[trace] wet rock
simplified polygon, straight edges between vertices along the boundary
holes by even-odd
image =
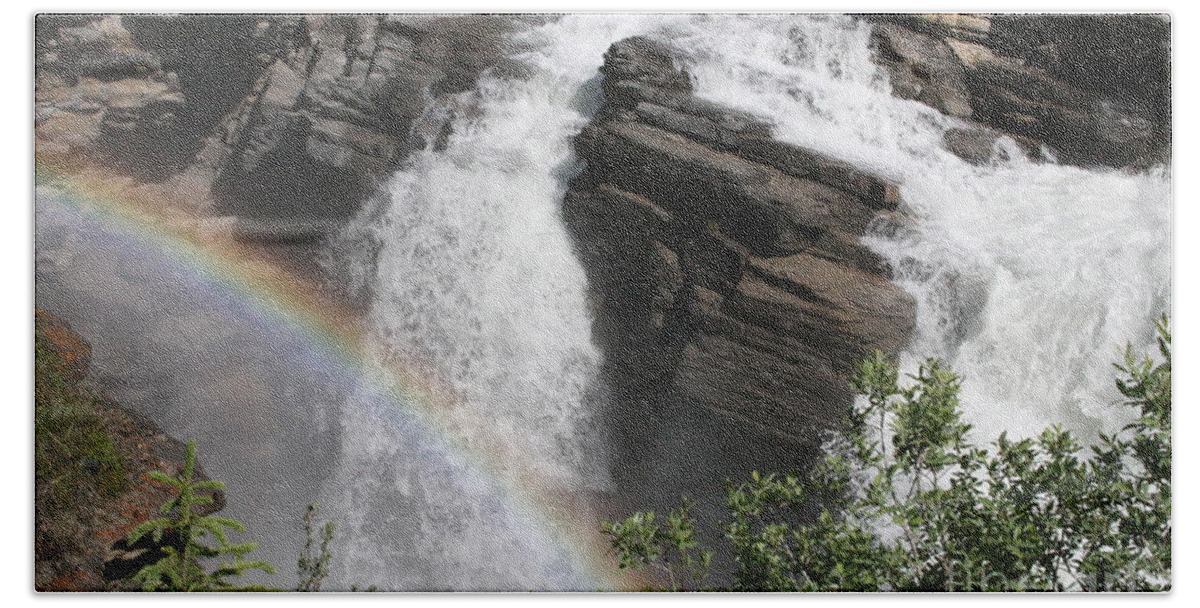
[[[1171,102],[1171,24],[1168,15],[1142,14],[1035,14],[1013,15],[1001,14],[988,17],[991,24],[990,46],[999,54],[1019,58],[1031,67],[1043,69],[1052,76],[1104,99],[1129,107],[1157,124],[1169,127]]]
[[[373,15],[313,15],[271,19],[271,28],[288,32],[260,79],[220,124],[186,174],[211,185],[209,196],[217,213],[259,219],[343,221],[352,215],[366,196],[414,147],[444,145],[451,119],[470,108],[450,101],[431,103],[470,89],[482,70],[501,61],[502,34],[511,28],[511,20],[501,16]],[[431,105],[446,111],[429,114]]]
[[[40,166],[67,171],[97,164],[143,181],[163,182],[163,188],[190,193],[192,205],[218,215],[334,226],[351,216],[374,188],[415,148],[445,146],[455,117],[472,112],[469,92],[482,71],[494,65],[517,77],[521,67],[505,58],[505,35],[521,17],[479,15],[185,15],[39,16],[35,36],[37,89],[35,102],[36,148]]]
[[[234,20],[211,17],[109,15],[70,19],[46,14],[36,20],[35,46],[37,125],[36,138],[39,162],[63,169],[78,165],[108,165],[143,181],[159,181],[181,170],[197,151],[201,140],[229,104],[221,98],[245,94],[238,81],[257,74],[251,58],[257,46],[267,45],[248,29],[234,27]],[[194,36],[183,24],[205,21],[220,21],[219,37]],[[155,45],[145,32],[151,24],[171,24],[164,35],[175,43]]]
[[[948,43],[965,68],[977,116],[982,121],[1006,131],[1043,141],[1059,152],[1062,160],[1078,164],[1132,165],[1151,154],[1152,132],[1149,120],[1123,112],[1111,103],[1053,77],[1044,71],[1026,66],[1016,60],[996,55],[985,46],[953,40]]]
[[[695,226],[713,222],[720,226],[722,231],[760,255],[784,255],[802,250],[824,240],[836,239],[841,232],[860,233],[871,219],[870,209],[856,198],[844,192],[813,181],[798,179],[768,166],[749,161],[737,155],[718,151],[683,136],[635,122],[615,121],[587,128],[577,140],[579,149],[591,165],[590,170],[603,174],[605,181],[627,191],[643,194],[677,216],[685,216]]]
[[[943,141],[947,149],[964,160],[976,165],[987,165],[993,157],[999,134],[991,131],[980,129],[975,130],[969,129],[953,128],[946,131],[943,136]]]
[[[601,73],[605,76],[603,86],[606,101],[613,109],[634,109],[639,102],[648,102],[673,108],[691,96],[692,90],[690,79],[685,71],[678,69],[668,49],[658,42],[640,36],[625,39],[613,44],[604,55],[604,62]]]
[[[918,32],[890,23],[883,23],[872,31],[872,40],[889,69],[890,81],[893,92],[897,97],[916,100],[935,108],[950,116],[968,117],[973,114],[964,71],[953,52],[941,38]]]
[[[564,217],[575,239],[593,293],[598,341],[606,353],[606,374],[616,397],[615,414],[620,420],[657,420],[677,436],[704,435],[709,455],[733,453],[761,443],[810,447],[849,402],[848,377],[854,361],[876,348],[894,351],[902,346],[913,326],[913,300],[886,279],[887,269],[858,239],[881,211],[896,209],[900,201],[895,186],[856,167],[771,139],[771,127],[759,118],[691,98],[691,83],[665,46],[642,37],[616,42],[605,56],[603,88],[607,102],[574,142],[587,168],[573,181],[564,201]],[[775,468],[788,464],[765,461],[765,453],[737,455],[736,462]],[[634,461],[653,451],[635,442],[618,461]]]
[[[1033,149],[1045,144],[1059,161],[1079,165],[1142,166],[1170,159],[1169,22],[1155,15],[902,15],[871,17],[878,22],[873,31],[878,59],[888,71],[895,96],[921,101],[951,116],[973,119],[982,125],[1011,135]],[[948,145],[965,153],[974,162],[980,162],[979,150],[959,134],[948,136]]]

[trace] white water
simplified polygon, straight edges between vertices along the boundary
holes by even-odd
[[[382,207],[367,213],[348,233],[352,239],[368,236],[379,248],[372,265],[354,272],[370,274],[370,323],[382,362],[401,358],[435,379],[439,388],[452,396],[448,437],[527,489],[538,487],[563,495],[581,529],[595,530],[600,516],[589,514],[586,496],[611,491],[597,375],[602,357],[591,341],[585,278],[558,213],[568,179],[577,169],[569,141],[588,122],[600,99],[595,80],[602,55],[611,43],[635,32],[627,18],[571,19],[520,34],[514,42],[528,50],[517,57],[531,69],[527,80],[482,79],[476,91],[454,99],[453,134],[444,150],[417,152],[393,178]],[[344,584],[378,582],[382,587],[409,589],[587,589],[552,547],[530,542],[532,522],[496,512],[490,481],[467,469],[429,470],[416,452],[397,445],[402,435],[380,428],[361,402],[349,405],[343,474],[332,487],[355,494],[343,507],[353,545],[340,577]],[[396,540],[409,547],[386,546],[373,538],[381,526],[402,515],[412,533]]]
[[[1080,431],[1115,427],[1126,415],[1114,402],[1111,363],[1124,343],[1149,344],[1152,319],[1170,307],[1170,181],[1163,171],[1137,175],[1024,161],[1011,141],[1000,142],[1008,158],[986,167],[971,166],[942,149],[941,134],[955,122],[918,103],[892,99],[884,73],[870,61],[869,27],[845,17],[574,15],[522,34],[532,75],[526,80],[484,79],[476,95],[459,98],[453,136],[444,152],[421,151],[396,175],[380,208],[365,216],[350,233],[370,236],[379,246],[377,259],[359,269],[373,296],[370,317],[381,360],[413,358],[457,395],[450,415],[453,438],[479,453],[498,454],[501,470],[566,493],[609,490],[596,374],[601,356],[590,342],[585,280],[557,214],[567,179],[575,169],[569,143],[598,102],[594,79],[606,47],[625,36],[647,33],[683,50],[700,96],[770,119],[779,138],[851,162],[899,183],[913,227],[868,239],[897,268],[897,281],[918,299],[918,328],[904,360],[908,370],[926,356],[943,357],[965,376],[963,402],[982,442],[1005,430],[1027,436],[1056,421]],[[426,467],[420,449],[401,444],[403,433],[382,427],[363,397],[346,407],[342,473],[335,483],[349,549],[337,577],[342,585],[379,583],[389,588],[571,588],[579,584],[520,518],[485,499],[493,490],[466,466]],[[377,536],[390,525],[406,532],[381,543]]]
[[[699,96],[772,119],[777,138],[846,160],[897,182],[915,226],[901,234],[867,239],[897,270],[897,282],[918,298],[918,328],[904,359],[909,371],[924,357],[942,357],[964,376],[963,403],[982,443],[1006,429],[1016,436],[1032,435],[1054,422],[1090,435],[1098,428],[1112,430],[1128,418],[1127,408],[1116,405],[1112,365],[1127,342],[1144,350],[1152,344],[1152,320],[1170,308],[1171,235],[1171,184],[1165,169],[1143,174],[1083,169],[1025,160],[1010,140],[999,143],[1004,153],[988,167],[975,167],[948,153],[941,145],[942,132],[957,123],[921,104],[890,97],[885,72],[872,63],[868,46],[869,26],[846,17],[765,17],[753,19],[717,17],[674,40],[690,56]],[[703,33],[715,28],[725,33],[718,38]]]

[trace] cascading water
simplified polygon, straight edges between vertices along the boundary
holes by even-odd
[[[435,379],[451,403],[442,410],[453,442],[498,464],[499,476],[557,495],[566,508],[588,512],[588,495],[611,491],[596,376],[601,356],[591,342],[585,277],[558,214],[568,178],[576,171],[569,140],[584,126],[599,103],[599,90],[589,84],[608,45],[639,25],[621,17],[591,18],[569,17],[517,35],[512,43],[527,50],[516,57],[530,73],[524,78],[483,77],[475,92],[455,99],[451,135],[443,149],[416,152],[389,185],[385,211],[375,210],[348,230],[348,239],[369,238],[378,246],[370,269],[351,269],[351,274],[370,273],[370,322],[381,361],[414,369]],[[579,589],[560,558],[528,545],[531,532],[483,498],[493,490],[485,481],[460,470],[430,470],[399,435],[377,428],[369,408],[349,405],[343,475],[332,487],[352,495],[342,503],[344,527],[353,544],[343,568],[346,583],[366,573],[388,589]],[[390,545],[373,540],[399,512],[408,520]],[[574,514],[581,527],[594,529],[599,517]]]
[[[1170,306],[1170,178],[1163,169],[1138,174],[1026,161],[1011,141],[1001,141],[995,162],[975,167],[943,150],[942,133],[957,123],[918,103],[894,99],[869,50],[870,25],[846,16],[571,15],[529,26],[513,37],[524,76],[485,75],[475,92],[439,102],[452,116],[453,135],[441,146],[413,154],[374,209],[355,223],[338,246],[352,251],[369,237],[374,255],[352,258],[370,297],[368,321],[373,370],[358,379],[312,355],[315,349],[268,322],[184,266],[155,263],[153,247],[132,247],[127,235],[110,236],[65,204],[38,194],[38,303],[63,311],[95,344],[99,370],[124,377],[111,388],[121,401],[161,419],[172,434],[201,438],[202,457],[214,475],[231,483],[229,515],[246,522],[270,560],[281,566],[295,558],[297,512],[320,485],[321,516],[339,523],[330,589],[589,589],[602,587],[564,538],[596,529],[596,507],[612,489],[606,461],[602,388],[595,384],[600,355],[591,342],[585,281],[557,212],[575,167],[569,143],[600,102],[596,71],[609,44],[635,34],[659,38],[681,50],[700,96],[771,120],[778,138],[864,167],[900,184],[911,224],[868,241],[892,262],[899,283],[918,297],[918,327],[905,361],[910,370],[924,356],[942,356],[965,376],[963,403],[982,440],[1004,429],[1027,436],[1053,421],[1081,430],[1113,427],[1123,414],[1113,403],[1110,362],[1125,342],[1150,343],[1151,321]],[[306,369],[338,369],[324,377]]]
[[[886,78],[871,58],[869,25],[849,17],[791,16],[566,16],[523,35],[532,76],[522,80],[484,79],[470,113],[460,112],[446,150],[421,152],[393,180],[388,211],[370,229],[381,246],[373,280],[372,319],[382,352],[415,356],[455,390],[454,425],[463,440],[494,445],[533,475],[565,491],[606,487],[595,405],[588,397],[598,357],[588,339],[584,281],[555,213],[572,166],[568,140],[584,124],[597,92],[587,90],[605,47],[626,35],[656,36],[681,50],[699,96],[770,119],[779,138],[870,169],[900,184],[912,225],[868,239],[895,266],[896,280],[918,298],[918,327],[903,364],[910,370],[926,355],[947,359],[965,378],[963,401],[982,441],[1006,429],[1017,435],[1031,435],[1053,421],[1081,431],[1112,426],[1123,416],[1111,391],[1111,362],[1126,341],[1149,342],[1152,319],[1169,306],[1170,180],[1162,170],[1139,174],[1108,170],[1088,170],[1026,160],[1009,139],[1000,141],[994,163],[973,167],[943,149],[942,133],[958,123],[921,104],[892,98]],[[521,562],[515,572],[481,537],[506,538],[474,503],[436,489],[420,505],[419,560],[437,570],[436,583],[460,588],[546,583],[517,573],[539,570]],[[432,481],[382,436],[382,445],[350,430],[346,451],[419,480],[411,485],[387,477],[359,479],[355,493],[387,486],[408,497]],[[386,565],[355,550],[346,571],[365,572]],[[432,556],[460,538],[471,554]],[[489,576],[480,580],[470,564],[491,563]],[[439,527],[452,519],[459,533]]]
[[[684,50],[700,96],[771,119],[778,139],[817,150],[876,172],[898,183],[912,226],[868,239],[869,244],[891,261],[898,283],[918,298],[918,326],[903,363],[911,371],[923,357],[942,357],[964,376],[963,403],[980,441],[988,441],[1006,429],[1015,436],[1030,436],[1055,421],[1091,437],[1095,429],[1114,429],[1127,420],[1127,409],[1116,405],[1111,366],[1127,342],[1149,349],[1155,318],[1170,308],[1171,230],[1170,180],[1165,168],[1142,173],[1085,169],[1027,160],[1011,140],[1001,140],[993,163],[978,168],[947,152],[941,142],[946,128],[963,125],[919,103],[892,98],[884,72],[871,61],[870,24],[843,16],[765,16],[758,18],[709,17],[724,34],[716,39],[698,28],[673,40]]]

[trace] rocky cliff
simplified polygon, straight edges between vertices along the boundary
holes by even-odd
[[[43,15],[37,19],[35,34],[35,99],[36,151],[40,165],[59,170],[99,165],[130,174],[142,181],[161,181],[190,165],[203,140],[225,114],[242,99],[278,44],[267,28],[258,28],[258,18],[239,16],[199,18],[177,17],[72,15],[66,16]]]
[[[348,218],[381,177],[388,175],[409,152],[446,138],[446,116],[430,117],[427,124],[418,124],[435,100],[471,89],[481,70],[500,61],[498,46],[508,21],[484,16],[444,17],[400,16],[316,16],[290,18],[274,25],[290,31],[283,46],[246,97],[209,140],[191,170],[202,174],[220,213],[248,219],[292,220],[296,222],[337,222]]]
[[[614,393],[614,425],[625,443],[619,464],[645,470],[652,479],[674,478],[677,487],[662,489],[673,503],[679,488],[709,485],[714,477],[795,462],[848,403],[846,383],[853,361],[877,348],[893,352],[904,345],[913,322],[913,300],[888,281],[888,269],[859,239],[873,223],[899,222],[897,188],[860,169],[772,139],[770,126],[755,118],[697,100],[669,48],[636,37],[614,44],[603,59],[603,107],[575,141],[586,169],[571,182],[562,209],[589,277],[596,316],[595,334],[606,354],[605,376]],[[39,167],[63,171],[99,165],[186,195],[240,238],[275,247],[312,247],[347,221],[413,150],[443,145],[455,114],[472,110],[456,101],[488,69],[518,73],[505,38],[519,17],[478,15],[378,15],[42,16],[37,20],[35,134]],[[872,15],[874,46],[896,96],[920,101],[964,122],[947,134],[946,147],[975,162],[987,162],[998,134],[1010,134],[1036,155],[1043,146],[1061,161],[1083,165],[1142,166],[1170,160],[1169,23],[1155,16]],[[704,444],[707,463],[690,447]]]
[[[167,190],[184,191],[210,214],[237,218],[235,230],[245,239],[272,241],[316,241],[341,224],[411,150],[444,141],[453,109],[444,100],[471,88],[484,68],[508,66],[499,47],[514,18],[479,15],[315,15],[309,16],[149,15],[141,16],[42,16],[36,24],[36,142],[39,165],[59,170],[98,165],[114,168],[144,181],[164,182]]]
[[[895,212],[899,202],[895,186],[845,164],[772,139],[770,127],[757,119],[694,99],[688,74],[677,67],[668,47],[641,37],[616,42],[603,57],[604,105],[574,143],[587,168],[573,180],[564,202],[564,217],[575,238],[594,295],[597,337],[606,353],[607,377],[615,398],[616,419],[629,427],[618,435],[638,438],[619,460],[625,467],[655,459],[660,475],[667,467],[663,453],[716,455],[707,474],[756,466],[796,464],[799,450],[815,445],[820,431],[834,425],[849,402],[848,379],[854,362],[876,349],[893,352],[904,345],[914,322],[913,298],[888,281],[886,264],[858,241],[871,223]],[[701,443],[674,446],[686,436]],[[652,430],[665,423],[658,438]]]
[[[895,96],[920,101],[946,114],[967,120],[972,126],[947,132],[947,148],[976,163],[986,161],[997,133],[1010,134],[1037,155],[1044,145],[1058,161],[1077,165],[1142,166],[1169,161],[1171,140],[1170,63],[1170,22],[1160,15],[979,15],[935,14],[927,15],[869,15],[876,22],[872,36],[880,63],[887,69]]]
[[[161,182],[163,192],[185,192],[210,214],[236,218],[231,224],[242,238],[274,242],[318,241],[349,217],[412,150],[443,143],[457,107],[453,96],[472,89],[481,71],[518,69],[507,57],[506,35],[522,17],[478,15],[125,15],[39,16],[35,40],[35,134],[39,167],[65,171],[80,166],[109,167],[143,182]],[[947,148],[975,162],[986,162],[997,134],[1012,135],[1038,157],[1043,146],[1064,163],[1137,167],[1170,160],[1170,26],[1161,16],[1137,15],[871,15],[874,45],[897,96],[918,100],[966,122],[947,134]],[[772,155],[771,143],[742,144],[743,155]],[[662,113],[657,128],[676,117]]]

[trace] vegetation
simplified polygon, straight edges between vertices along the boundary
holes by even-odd
[[[230,544],[226,530],[245,531],[241,524],[231,519],[198,514],[193,507],[214,502],[203,490],[224,490],[222,481],[195,481],[195,442],[190,442],[184,468],[177,477],[171,477],[159,471],[150,472],[150,476],[174,487],[179,495],[161,507],[160,512],[165,516],[145,522],[132,531],[125,541],[131,547],[150,534],[153,545],[164,554],[162,558],[142,568],[129,579],[144,591],[282,591],[271,587],[252,585],[237,585],[227,580],[255,569],[274,575],[274,567],[264,561],[244,561],[244,557],[256,549],[256,543]],[[335,523],[327,522],[319,526],[315,524],[316,505],[309,504],[302,519],[305,532],[305,543],[297,563],[298,581],[295,592],[317,592],[328,573],[332,555],[328,547],[334,538]],[[222,563],[209,573],[201,560],[232,557],[232,563]]]
[[[127,482],[122,460],[95,410],[95,397],[68,380],[64,357],[42,332],[40,323],[35,336],[35,485],[36,489],[35,542],[37,555],[43,559],[79,550],[78,528],[81,520],[90,517],[82,508],[94,502],[94,497],[113,497],[125,490]]]
[[[130,579],[144,591],[261,591],[270,589],[257,586],[239,586],[228,580],[255,568],[274,575],[274,568],[264,561],[244,561],[245,556],[256,548],[256,543],[230,544],[226,529],[242,532],[245,528],[233,519],[197,514],[194,506],[213,503],[213,499],[202,490],[224,490],[224,483],[217,481],[198,481],[194,479],[196,448],[194,441],[189,443],[184,469],[175,478],[158,471],[151,472],[150,477],[174,487],[180,494],[160,508],[161,517],[145,522],[132,531],[126,541],[132,546],[149,533],[165,555],[161,559],[142,568]],[[230,563],[221,563],[210,573],[200,560],[211,558],[222,559],[233,558]]]
[[[89,487],[104,495],[114,495],[124,490],[126,480],[121,460],[114,450],[112,440],[96,415],[94,409],[95,398],[66,380],[63,357],[42,335],[35,337],[35,468],[39,488],[50,489],[60,500],[84,487]]]
[[[861,364],[851,386],[863,398],[848,411],[843,428],[829,437],[826,457],[806,476],[753,474],[749,481],[727,487],[728,519],[723,530],[736,562],[732,591],[1085,591],[1168,590],[1171,583],[1171,339],[1165,316],[1157,325],[1160,359],[1140,358],[1127,348],[1116,385],[1126,404],[1138,410],[1138,419],[1113,435],[1100,434],[1088,459],[1073,435],[1055,425],[1036,438],[1016,440],[1000,435],[991,451],[973,446],[958,406],[960,379],[939,361],[929,361],[902,387],[896,365],[879,353]],[[707,579],[694,580],[695,563],[707,565],[711,552],[698,548],[686,506],[660,522],[653,512],[635,514],[623,522],[604,524],[622,569],[654,566],[666,572],[670,588],[706,589]]]
[[[329,545],[333,538],[335,529],[335,523],[327,522],[320,527],[320,544],[316,555],[313,554],[314,538],[314,518],[317,506],[310,504],[303,518],[305,533],[305,543],[297,563],[298,569],[298,584],[295,590],[303,592],[313,592],[320,591],[320,586],[329,573],[329,564],[331,557]]]
[[[661,525],[656,520],[656,514],[652,511],[636,513],[623,522],[606,525],[605,531],[612,539],[612,545],[619,557],[621,569],[640,569],[648,565],[655,567],[668,579],[668,587],[664,590],[675,591],[701,586],[709,575],[713,552],[699,547],[695,532],[695,523],[689,512],[691,507],[690,501],[685,497],[680,508],[669,512]]]
[[[35,551],[39,559],[87,552],[81,543],[88,520],[95,518],[95,498],[115,498],[130,488],[122,457],[97,410],[100,398],[78,383],[87,367],[88,347],[82,339],[39,311],[35,325],[35,458],[36,502]],[[231,519],[199,514],[198,506],[213,503],[210,490],[224,490],[224,483],[195,479],[196,447],[192,441],[182,470],[175,478],[156,470],[148,475],[173,487],[178,494],[159,509],[162,516],[137,526],[125,540],[125,545],[149,551],[149,558],[162,557],[136,571],[128,580],[144,591],[188,591],[275,590],[260,586],[238,585],[230,580],[253,570],[275,573],[271,564],[243,559],[256,548],[255,543],[230,544],[227,531],[244,532],[243,525]],[[317,591],[329,573],[334,523],[314,524],[316,505],[309,505],[303,518],[306,540],[298,564],[298,591]],[[204,563],[223,561],[209,572]]]

